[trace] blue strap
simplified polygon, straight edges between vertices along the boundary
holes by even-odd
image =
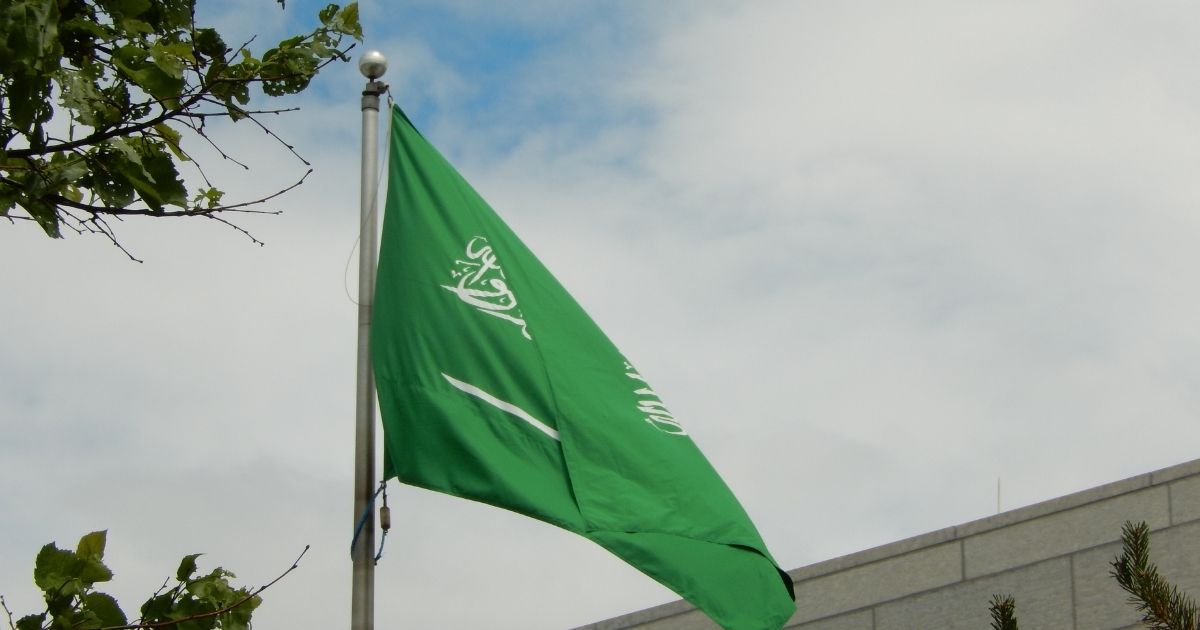
[[[372,495],[358,521],[351,541],[350,550],[351,558],[353,558],[355,548],[358,540],[374,505],[376,499],[386,486],[386,481],[380,483],[379,489]],[[377,555],[374,561],[378,561],[379,556]],[[380,554],[382,553],[382,543],[381,545]],[[386,531],[384,537],[386,539]]]
[[[388,506],[388,497],[386,487],[386,479],[381,484],[382,498],[381,517],[385,510],[388,517],[384,523],[381,523],[382,527],[382,532],[378,551],[374,558],[376,566],[383,555],[383,551],[387,536],[390,530],[390,509]]]
[[[389,530],[383,530],[378,551],[374,558],[374,561],[377,565],[383,554],[384,546]]]

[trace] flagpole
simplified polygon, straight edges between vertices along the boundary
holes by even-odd
[[[359,61],[359,70],[368,80],[362,94],[362,143],[360,205],[359,284],[355,459],[354,524],[357,538],[352,551],[352,575],[351,630],[374,630],[374,561],[375,521],[371,502],[376,484],[375,461],[375,386],[370,354],[370,335],[377,261],[376,189],[377,185],[377,134],[380,98],[388,86],[378,80],[387,70],[387,61],[379,51],[366,51]]]

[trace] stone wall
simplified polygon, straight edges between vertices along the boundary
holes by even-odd
[[[1165,577],[1185,590],[1200,597],[1200,460],[1194,461],[790,571],[796,590],[798,611],[785,627],[807,630],[870,630],[989,629],[988,604],[993,593],[1014,595],[1021,630],[1097,630],[1137,628],[1138,615],[1126,602],[1126,595],[1109,575],[1109,563],[1120,551],[1120,532],[1125,521],[1146,521],[1151,527],[1152,557]],[[717,626],[682,600],[585,626],[578,630],[701,630]]]

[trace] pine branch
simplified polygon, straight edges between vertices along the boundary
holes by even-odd
[[[1195,600],[1164,579],[1158,572],[1157,566],[1150,560],[1149,526],[1143,521],[1139,523],[1125,522],[1122,533],[1123,552],[1111,562],[1113,570],[1109,573],[1130,596],[1128,601],[1143,615],[1141,620],[1144,625],[1152,630],[1200,630],[1200,611]]]
[[[1017,620],[1015,612],[1015,599],[1010,595],[1003,595],[993,594],[989,609],[992,618],[991,627],[994,630],[1018,630]]]

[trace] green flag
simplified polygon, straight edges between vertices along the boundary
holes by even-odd
[[[479,501],[540,519],[587,537],[682,596],[727,629],[779,629],[795,610],[790,578],[778,568],[745,511],[656,393],[572,298],[476,192],[395,107],[391,125],[389,181],[378,272],[371,346],[385,436],[385,474],[405,483]]]

